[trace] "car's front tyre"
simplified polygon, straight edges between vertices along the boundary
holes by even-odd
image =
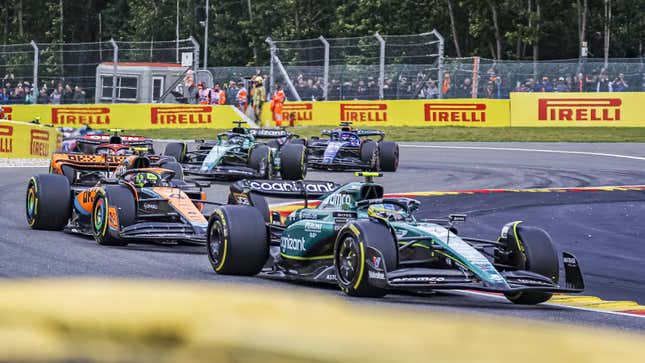
[[[558,257],[553,243],[548,233],[540,228],[522,225],[521,222],[513,222],[508,224],[503,229],[507,232],[502,234],[500,241],[505,244],[508,254],[497,254],[495,262],[513,266],[519,270],[525,270],[533,272],[549,278],[556,284],[559,278],[559,266]],[[529,291],[521,291],[523,292],[509,293],[505,294],[506,298],[515,304],[532,305],[538,304],[549,300],[553,294],[549,292]]]
[[[226,205],[217,209],[210,217],[207,236],[207,256],[214,271],[219,274],[249,276],[258,274],[262,269],[268,258],[269,250],[266,225],[262,216],[257,209],[249,206]]]
[[[69,181],[65,176],[56,174],[40,174],[30,179],[28,185],[25,202],[27,221],[31,229],[56,230],[61,230],[67,225],[72,213],[72,199]]]
[[[367,248],[372,248],[378,251],[382,257],[382,264],[388,272],[396,269],[398,262],[398,250],[394,238],[387,227],[380,223],[368,220],[351,222],[343,227],[337,237],[334,250],[334,263],[336,270],[337,283],[343,292],[348,295],[358,297],[381,297],[387,294],[387,290],[372,283],[369,277],[367,254]]]

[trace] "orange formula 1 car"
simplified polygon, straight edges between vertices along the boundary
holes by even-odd
[[[59,230],[90,235],[101,245],[127,245],[129,241],[180,242],[205,243],[206,238],[207,220],[202,213],[203,204],[216,204],[207,201],[202,188],[208,185],[203,183],[189,184],[178,178],[174,170],[152,167],[149,158],[142,156],[132,156],[114,169],[109,178],[102,177],[94,186],[89,187],[72,184],[66,176],[54,174],[42,174],[32,177],[28,184],[26,199],[26,212],[28,224],[34,229]]]
[[[103,177],[107,176],[119,166],[136,154],[145,154],[151,162],[151,165],[173,170],[178,178],[183,179],[183,173],[182,168],[173,157],[154,155],[151,140],[146,138],[133,136],[118,136],[118,130],[114,130],[114,135],[87,135],[77,141],[85,147],[77,147],[72,151],[60,151],[53,154],[50,163],[50,173],[62,175],[66,177],[71,185],[88,186],[93,186]]]

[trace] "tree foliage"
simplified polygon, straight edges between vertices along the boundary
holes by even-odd
[[[539,59],[576,58],[579,51],[579,8],[583,2],[579,0],[451,0],[457,42],[453,38],[447,0],[329,0],[325,1],[313,0],[210,0],[209,41],[209,65],[262,65],[268,62],[267,36],[282,40],[327,37],[352,37],[375,34],[410,34],[437,30],[445,36],[447,56],[456,56],[458,43],[460,55],[507,59],[532,59],[535,51]],[[111,39],[141,41],[175,39],[177,0],[93,0],[79,1],[63,0],[63,14],[61,35],[60,0],[0,0],[0,27],[2,43],[55,42],[92,42]],[[612,12],[610,57],[638,57],[644,53],[642,41],[645,37],[645,0],[611,0]],[[604,0],[587,0],[585,36],[592,57],[603,57]],[[205,4],[205,0],[179,0],[180,37],[184,38],[193,35],[201,44],[204,30],[196,18],[196,8]],[[101,16],[101,28],[99,32],[99,12]]]

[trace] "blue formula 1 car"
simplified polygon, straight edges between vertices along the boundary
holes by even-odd
[[[340,186],[322,182],[242,181],[231,186],[232,204],[220,207],[210,216],[207,237],[208,257],[216,274],[259,275],[278,279],[333,283],[349,296],[380,297],[391,291],[417,291],[467,289],[502,293],[515,304],[536,304],[547,301],[554,292],[581,292],[584,288],[583,278],[576,257],[566,252],[561,253],[565,276],[561,276],[559,257],[549,234],[540,228],[528,226],[518,221],[504,225],[496,241],[458,235],[455,224],[466,220],[465,215],[451,215],[446,219],[422,219],[414,216],[421,203],[414,199],[384,197],[382,186],[372,181],[380,173],[358,173],[366,177],[365,182],[351,182]],[[276,196],[305,197],[305,206],[292,212],[283,223],[277,211],[268,218],[268,207],[260,194]],[[319,197],[319,205],[314,208],[307,208],[307,197]]]
[[[331,170],[356,170],[393,172],[397,170],[399,159],[399,148],[396,142],[383,141],[385,135],[382,131],[354,129],[349,122],[342,122],[340,127],[332,130],[322,130],[323,138],[313,137],[307,145],[307,158],[308,166],[318,169]],[[377,140],[370,139],[377,136]]]

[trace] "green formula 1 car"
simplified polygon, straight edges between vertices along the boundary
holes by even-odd
[[[560,278],[560,263],[552,240],[544,230],[517,222],[508,223],[503,227],[497,241],[459,236],[454,225],[467,219],[464,215],[452,215],[445,219],[417,219],[414,215],[421,203],[411,198],[386,198],[381,185],[374,183],[372,178],[381,174],[364,172],[365,182],[353,182],[340,186],[322,182],[241,181],[232,185],[230,201],[235,204],[219,207],[209,220],[207,243],[208,257],[216,274],[261,275],[283,279],[336,283],[346,294],[354,296],[379,297],[393,290],[417,291],[447,289],[468,289],[503,293],[511,302],[519,304],[537,304],[548,300],[554,292],[581,292],[585,287],[577,259],[569,253],[563,252],[564,276]],[[260,194],[305,198],[305,208],[293,211],[283,224],[277,211],[270,218],[266,202]],[[321,196],[316,208],[307,208],[308,198]]]
[[[251,129],[242,127],[242,122],[234,122],[238,125],[227,132],[218,134],[216,140],[196,140],[197,150],[188,151],[186,143],[174,142],[166,145],[164,155],[173,157],[182,164],[185,174],[217,180],[262,179],[269,179],[279,176],[286,180],[294,180],[303,179],[306,175],[307,169],[305,140],[283,129]],[[261,141],[266,139],[270,141],[265,143]]]

